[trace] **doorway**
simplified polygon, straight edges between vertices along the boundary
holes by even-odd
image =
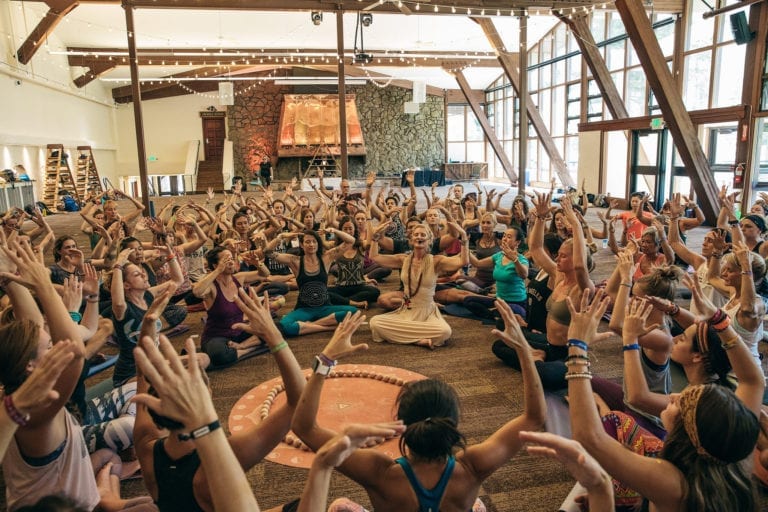
[[[630,174],[630,192],[645,192],[652,197],[651,205],[659,212],[666,198],[669,186],[668,170],[671,158],[667,151],[668,129],[662,130],[633,130],[632,135],[632,148]]]
[[[204,159],[207,161],[221,161],[223,158],[224,143],[226,135],[225,119],[222,115],[221,117],[205,117],[201,120],[203,124],[202,128],[204,144]]]

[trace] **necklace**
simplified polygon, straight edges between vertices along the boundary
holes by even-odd
[[[478,241],[479,245],[483,248],[490,248],[496,245],[496,241],[495,238],[491,237],[490,240],[486,240],[486,239],[485,235]]]
[[[426,260],[426,257],[423,258],[421,262],[421,267],[417,283],[415,289],[411,289],[411,282],[413,257],[411,255],[411,260],[409,263],[408,276],[407,289],[407,293],[404,297],[404,304],[406,305],[407,309],[411,309],[411,305],[410,298],[415,295],[418,291],[420,289],[424,272],[424,264]]]

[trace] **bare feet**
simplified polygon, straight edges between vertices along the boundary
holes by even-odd
[[[368,302],[366,301],[355,301],[349,300],[349,305],[356,307],[360,309],[367,310],[368,308]]]
[[[421,346],[423,346],[428,348],[433,351],[435,347],[431,339],[427,338],[423,339],[421,339],[416,342],[416,345]]]

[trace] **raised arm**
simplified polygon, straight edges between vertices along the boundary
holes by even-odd
[[[680,194],[675,194],[669,204],[670,215],[669,236],[669,244],[673,251],[684,261],[696,269],[702,264],[706,262],[705,258],[689,249],[684,243],[680,235],[680,228],[679,223],[682,212],[682,207],[680,204]]]
[[[590,277],[587,262],[586,247],[583,230],[581,229],[581,225],[573,209],[569,198],[565,197],[560,201],[566,218],[573,228],[573,264],[578,286],[582,289],[588,289],[590,293],[594,291],[594,284]]]
[[[481,481],[501,466],[506,463],[519,451],[523,444],[519,435],[521,431],[536,430],[543,428],[546,417],[546,407],[542,385],[533,360],[533,352],[524,335],[511,309],[504,301],[496,300],[497,311],[501,314],[505,325],[504,331],[492,330],[493,334],[501,339],[506,345],[515,350],[519,358],[523,381],[524,410],[521,415],[509,421],[487,439],[466,449],[465,461]]]
[[[555,263],[544,248],[544,241],[545,221],[549,213],[549,206],[551,203],[551,195],[547,194],[536,193],[536,197],[533,199],[534,209],[534,213],[532,218],[534,221],[529,239],[529,250],[532,258],[538,266],[551,276],[556,275],[557,268]]]

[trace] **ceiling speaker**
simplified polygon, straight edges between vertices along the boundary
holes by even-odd
[[[753,39],[755,35],[750,29],[745,12],[743,11],[730,15],[730,21],[734,42],[738,45],[747,43]]]

